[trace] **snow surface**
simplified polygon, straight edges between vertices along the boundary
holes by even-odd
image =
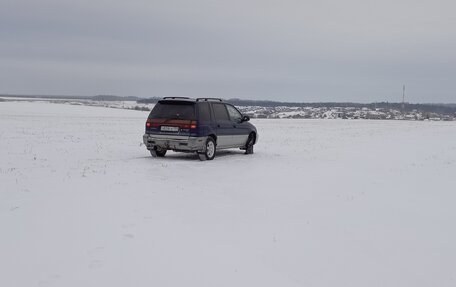
[[[289,120],[253,120],[261,135],[254,155],[248,156],[237,150],[219,152],[214,161],[199,162],[193,154],[171,153],[162,159],[152,159],[141,142],[147,112],[35,102],[1,102],[0,111],[0,286],[110,286],[399,286],[456,286],[456,178],[456,122]]]

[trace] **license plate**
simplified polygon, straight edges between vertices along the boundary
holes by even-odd
[[[179,127],[171,126],[161,126],[161,131],[176,132],[180,131],[179,130]]]

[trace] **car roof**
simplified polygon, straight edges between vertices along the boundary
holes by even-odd
[[[200,102],[218,102],[225,103],[225,101],[219,98],[198,98],[180,97],[165,97],[162,99],[158,101],[160,102],[164,102],[171,101],[176,102],[174,101],[191,102],[195,102],[193,103]]]

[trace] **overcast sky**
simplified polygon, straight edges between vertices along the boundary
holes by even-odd
[[[207,0],[140,0],[130,1],[98,0],[0,0],[0,93],[85,95],[112,94],[123,96],[201,96],[310,102],[314,101],[399,102],[402,97],[402,85],[406,84],[406,100],[410,102],[456,102],[456,5],[454,1],[386,0],[309,1],[289,0],[266,1],[250,0],[213,1]]]

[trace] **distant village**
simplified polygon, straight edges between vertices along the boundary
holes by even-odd
[[[234,99],[227,99],[226,101],[236,106],[245,114],[252,118],[276,119],[280,118],[287,119],[359,119],[382,120],[439,121],[456,121],[456,104],[427,104],[395,103],[381,102],[364,104],[358,103],[297,103],[266,101]],[[0,95],[0,101],[22,100],[23,101],[48,101],[56,103],[63,103],[77,105],[81,105],[100,106],[114,108],[130,109],[142,111],[148,111],[152,109],[155,104],[161,98],[142,98],[129,96],[125,97],[106,95],[101,95],[89,97],[79,96],[56,96]]]
[[[272,107],[250,106],[239,106],[239,109],[245,114],[253,118],[281,118],[304,119],[366,119],[389,120],[405,120],[420,121],[424,120],[437,121],[456,121],[456,114],[443,114],[432,112],[423,112],[415,109],[410,111],[403,112],[396,109],[357,107],[288,107],[284,106]]]

